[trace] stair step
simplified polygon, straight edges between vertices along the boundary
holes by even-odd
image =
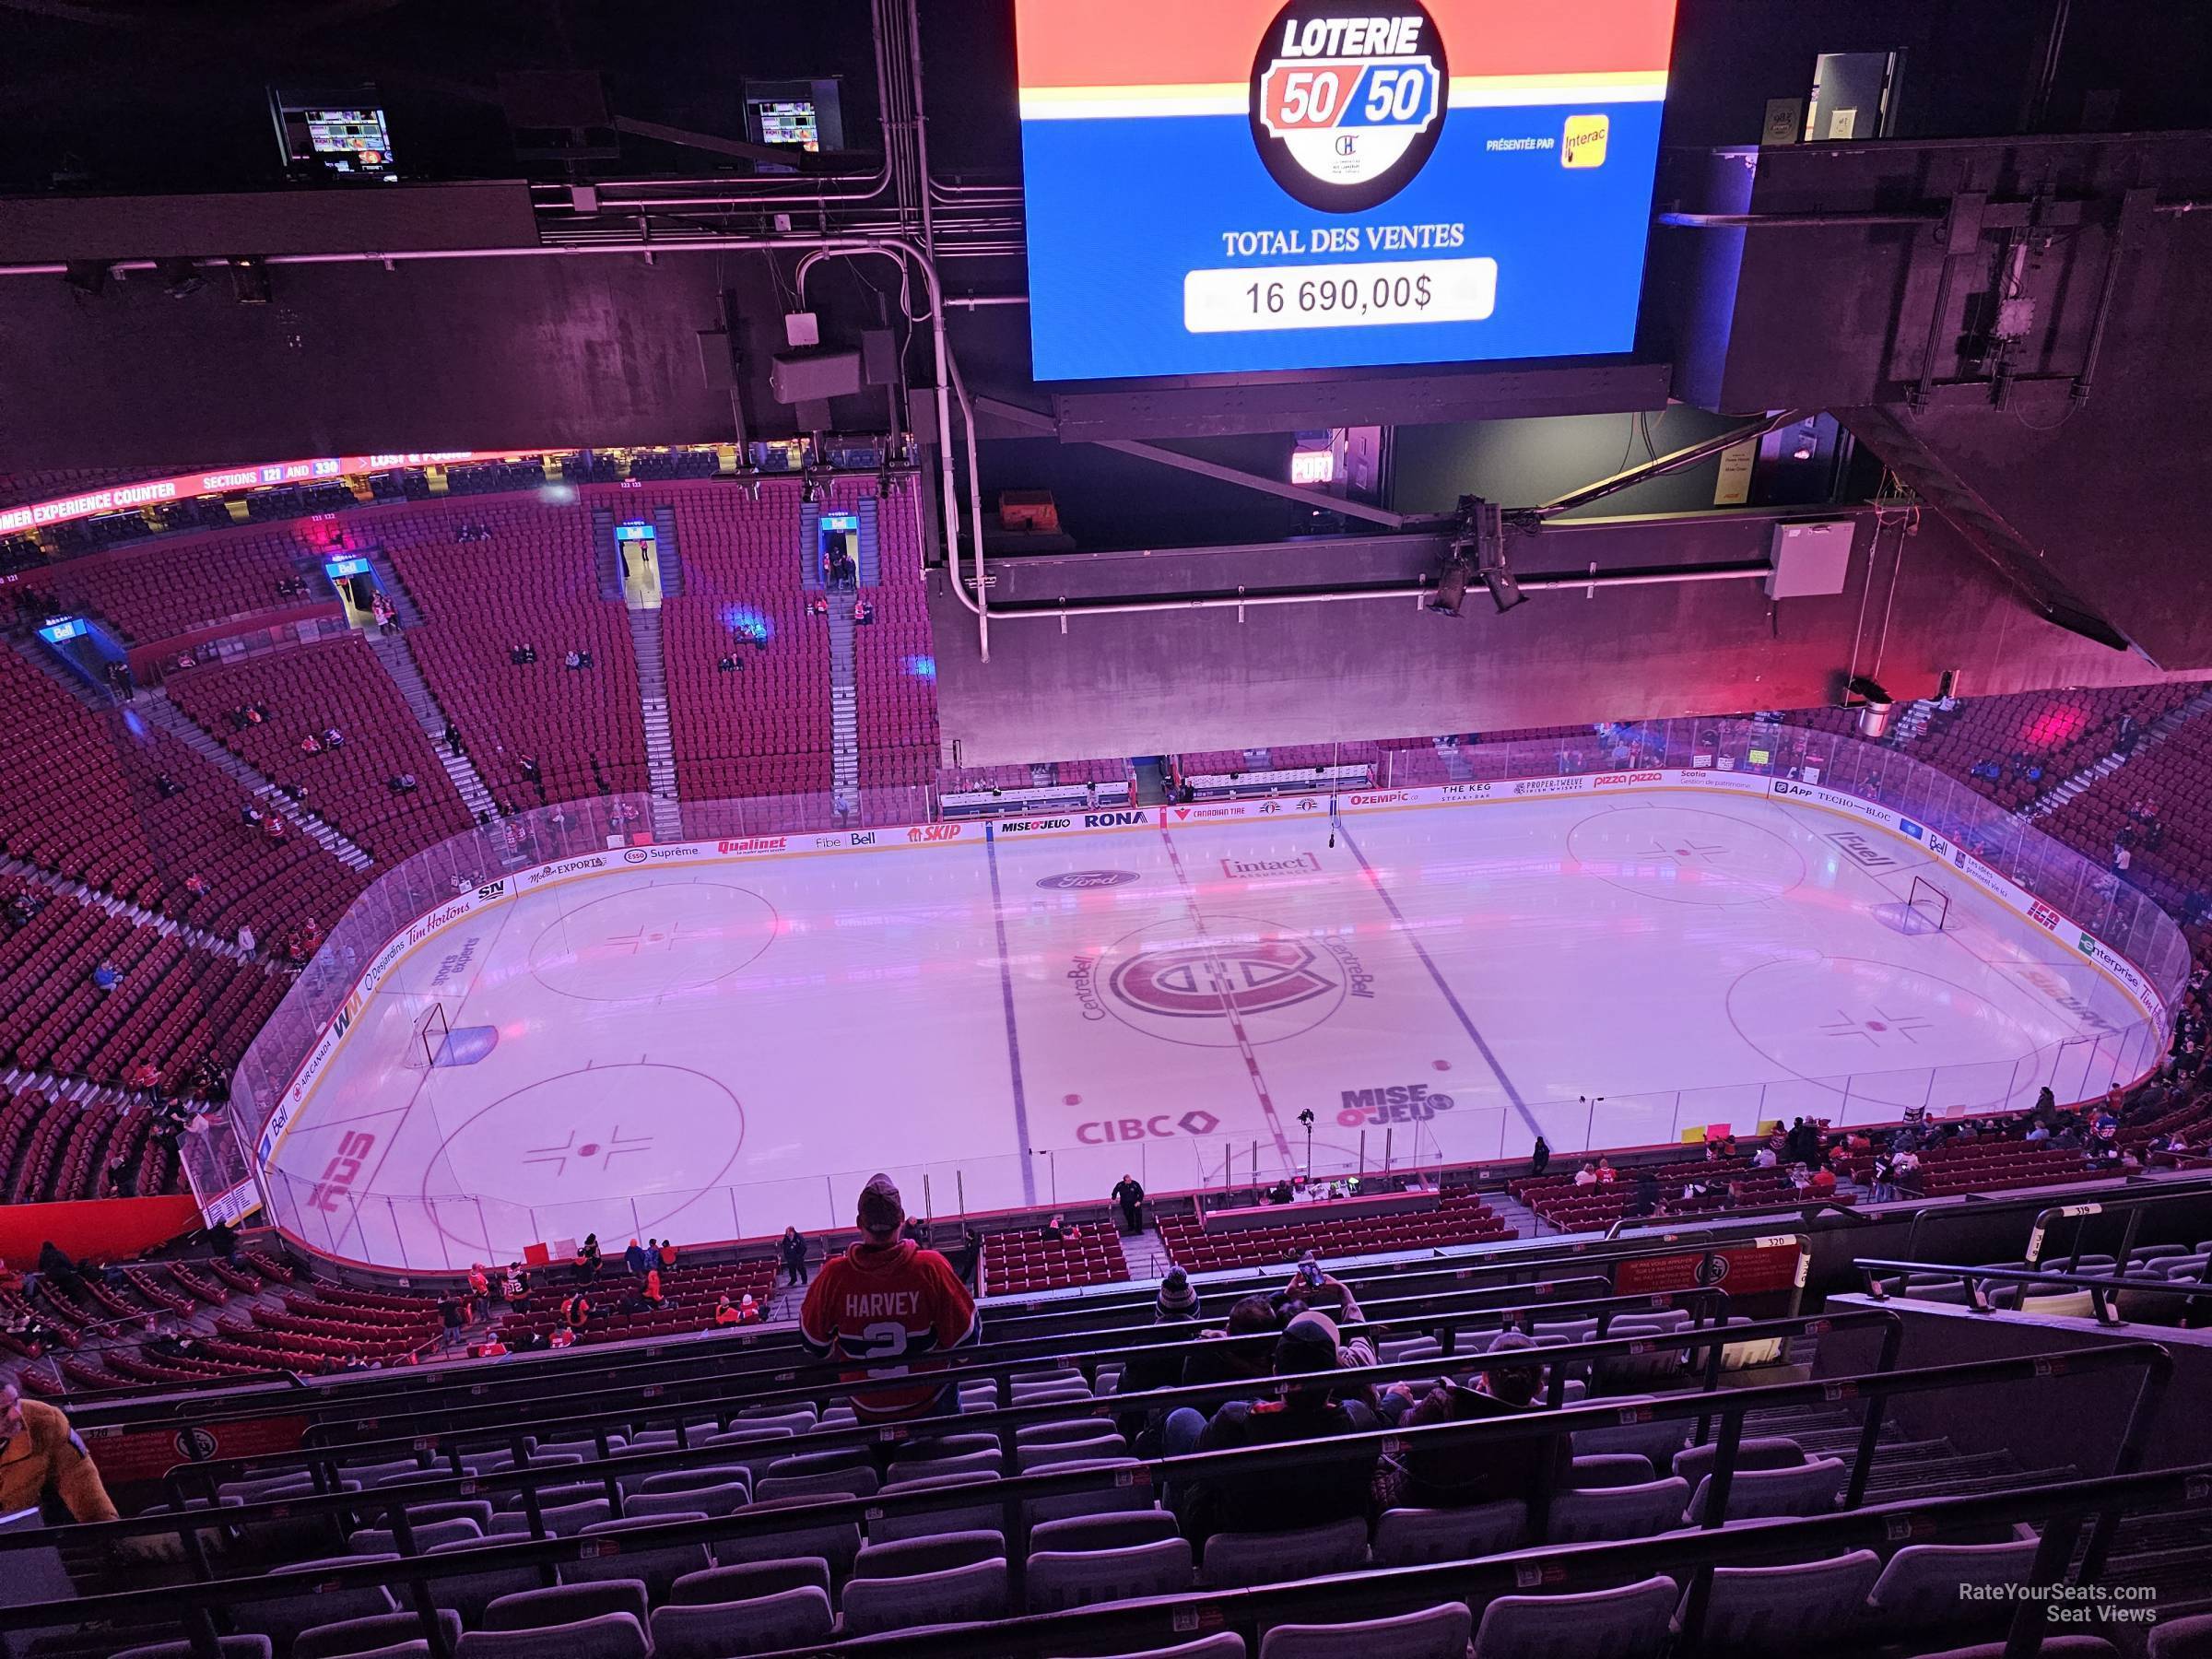
[[[157,688],[140,692],[134,703],[153,725],[157,725],[231,778],[281,817],[355,869],[368,868],[371,861],[368,853],[320,817],[312,817],[263,773],[226,747],[174,703],[166,691]]]
[[[0,872],[44,887],[54,892],[101,907],[106,912],[127,919],[139,925],[158,927],[182,937],[198,947],[242,962],[254,960],[230,939],[159,914],[70,878],[9,855],[0,855]]]

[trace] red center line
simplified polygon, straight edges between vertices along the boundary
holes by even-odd
[[[1254,1049],[1236,1006],[1233,985],[1226,967],[1214,949],[1197,903],[1196,891],[1186,874],[1169,830],[1163,823],[1161,832],[1173,868],[1183,891],[1196,934],[1206,948],[1206,961],[1220,1002],[1247,1069],[1248,1076],[1286,1171],[1295,1171],[1290,1144],[1263,1076]]]

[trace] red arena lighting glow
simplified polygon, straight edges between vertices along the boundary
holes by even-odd
[[[8,534],[204,495],[331,479],[400,467],[517,460],[532,454],[571,453],[559,450],[511,452],[406,452],[290,461],[221,468],[125,484],[0,511],[0,534]]]

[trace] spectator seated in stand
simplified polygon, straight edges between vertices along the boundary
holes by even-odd
[[[1290,1383],[1279,1398],[1224,1404],[1192,1439],[1183,1412],[1171,1414],[1165,1431],[1167,1454],[1238,1450],[1272,1443],[1321,1440],[1371,1430],[1378,1424],[1364,1386],[1343,1374],[1339,1327],[1327,1315],[1309,1309],[1286,1324],[1275,1350],[1271,1371]],[[1229,1474],[1202,1479],[1172,1496],[1184,1535],[1197,1546],[1218,1532],[1268,1532],[1304,1528],[1368,1515],[1376,1453],[1371,1444],[1347,1449],[1345,1457],[1301,1469],[1294,1481]],[[1359,1364],[1372,1364],[1372,1353],[1361,1338],[1352,1345]]]
[[[1538,1485],[1564,1486],[1571,1462],[1571,1448],[1565,1438],[1520,1440],[1488,1451],[1415,1445],[1399,1461],[1394,1503],[1425,1508],[1459,1508],[1527,1497]],[[1539,1408],[1534,1401],[1545,1375],[1536,1343],[1520,1333],[1508,1331],[1491,1338],[1486,1353],[1528,1352],[1532,1363],[1490,1370],[1469,1383],[1444,1377],[1419,1396],[1413,1384],[1397,1382],[1382,1392],[1377,1413],[1387,1425],[1413,1428],[1514,1415]]]

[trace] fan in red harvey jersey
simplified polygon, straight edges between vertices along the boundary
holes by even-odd
[[[939,1369],[924,1357],[979,1341],[980,1324],[972,1299],[944,1256],[898,1236],[905,1214],[898,1189],[887,1175],[877,1174],[865,1184],[859,1197],[856,1222],[865,1237],[825,1265],[809,1288],[800,1313],[801,1338],[813,1353],[856,1366],[843,1374],[846,1381],[902,1378]],[[857,1392],[850,1402],[864,1423],[924,1416],[940,1409],[951,1386],[949,1380]]]

